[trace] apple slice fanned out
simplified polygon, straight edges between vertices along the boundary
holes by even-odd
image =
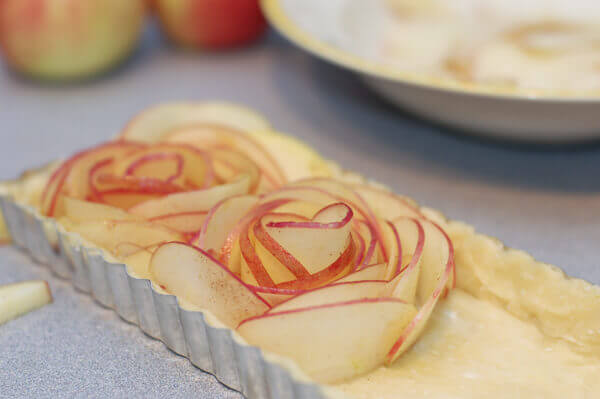
[[[424,231],[424,244],[419,273],[416,301],[421,305],[417,314],[395,342],[386,357],[385,363],[389,365],[408,349],[419,337],[423,331],[438,301],[447,288],[454,272],[454,252],[451,240],[443,230],[436,224],[424,219],[420,221]],[[403,295],[397,286],[393,293],[399,296]]]
[[[238,332],[250,343],[259,346],[265,350],[294,359],[305,372],[317,381],[329,383],[342,381],[367,372],[379,366],[383,361],[389,349],[416,313],[414,306],[396,299],[386,298],[369,298],[277,312],[271,312],[245,320],[238,326]]]
[[[60,216],[62,212],[62,200],[63,194],[79,198],[86,198],[91,192],[89,181],[90,177],[93,173],[94,168],[103,163],[110,163],[112,159],[127,153],[143,146],[138,143],[116,142],[110,142],[103,145],[78,153],[62,164],[56,169],[50,177],[42,193],[40,206],[42,213],[48,216]]]
[[[65,196],[63,199],[64,209],[64,216],[76,223],[92,221],[103,221],[107,220],[122,221],[142,220],[137,216],[133,215],[119,208],[108,205],[81,200]]]
[[[351,273],[336,281],[336,283],[360,281],[384,280],[386,271],[388,267],[386,263],[379,263],[381,264],[370,265],[352,273]]]
[[[220,152],[226,152],[225,163],[237,168],[244,167],[251,170],[256,168],[258,172],[262,173],[272,187],[280,186],[287,180],[285,175],[271,153],[264,148],[261,144],[249,135],[243,132],[215,125],[189,125],[169,131],[164,137],[165,141],[171,143],[186,143],[200,149],[217,148],[222,150],[213,150],[212,155],[218,164]]]
[[[337,203],[323,208],[309,221],[291,219],[286,215],[273,214],[264,216],[255,226],[254,232],[259,242],[283,264],[291,270],[300,269],[305,273],[316,274],[328,267],[336,261],[346,249],[351,238],[350,234],[352,211],[346,204]]]
[[[30,281],[0,286],[0,324],[41,307],[53,301],[50,289],[46,281],[39,280]]]
[[[121,139],[151,143],[161,140],[164,135],[175,128],[193,124],[200,125],[215,125],[246,132],[247,131],[261,131],[270,129],[269,123],[261,116],[247,109],[232,104],[212,102],[206,103],[178,103],[164,104],[149,108],[143,111],[131,120],[120,135]]]
[[[351,301],[369,298],[380,298],[385,291],[387,282],[383,281],[358,281],[354,282],[337,283],[325,286],[297,295],[292,298],[281,303],[271,309],[268,313],[273,313],[303,308],[319,306],[334,303]]]
[[[258,197],[253,195],[241,195],[227,198],[221,201],[210,210],[205,221],[205,223],[200,233],[192,243],[194,245],[207,251],[211,250],[218,251],[224,246],[229,233],[243,216],[247,214],[258,202]]]
[[[190,212],[184,212],[168,214],[148,218],[148,221],[161,225],[183,234],[192,234],[200,231],[205,222],[208,211],[192,211]]]
[[[409,217],[401,217],[393,223],[396,232],[402,243],[403,254],[402,267],[399,273],[393,276],[388,286],[390,291],[388,294],[396,298],[401,299],[409,303],[415,303],[419,281],[420,272],[420,268],[425,242],[425,231],[420,221]]]
[[[123,243],[130,243],[142,247],[147,247],[161,243],[175,241],[183,241],[184,237],[177,232],[156,224],[150,222],[124,221],[90,221],[71,225],[68,230],[78,233],[84,238],[100,247],[108,250],[114,254],[117,252],[117,246]]]
[[[251,290],[234,274],[216,260],[203,251],[189,245],[180,243],[168,243],[159,247],[154,253],[150,262],[150,271],[153,280],[166,291],[189,302],[199,308],[208,310],[218,317],[227,326],[235,328],[243,319],[265,313],[271,306]]]
[[[164,215],[176,214],[186,212],[207,211],[219,202],[226,198],[238,195],[247,194],[249,189],[250,181],[248,175],[242,175],[233,182],[205,189],[172,194],[156,199],[143,202],[129,209],[130,213],[148,218],[158,217]]]
[[[375,213],[379,217],[384,217],[390,220],[403,216],[417,218],[422,216],[417,206],[410,202],[409,200],[388,191],[382,188],[377,188],[367,185],[361,184],[353,185],[353,188]]]

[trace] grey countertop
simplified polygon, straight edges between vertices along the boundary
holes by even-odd
[[[131,115],[148,105],[173,100],[223,99],[247,104],[266,115],[278,129],[292,133],[345,166],[372,177],[456,219],[467,221],[480,231],[498,237],[508,245],[528,252],[541,260],[561,266],[572,275],[600,284],[600,147],[540,149],[507,146],[478,141],[414,119],[390,107],[373,95],[351,74],[318,61],[273,34],[256,46],[233,52],[205,54],[185,53],[169,47],[151,26],[137,55],[119,70],[91,83],[68,86],[37,85],[0,69],[0,179],[15,177],[24,169],[36,166],[112,137]],[[34,278],[49,280],[56,303],[0,327],[0,397],[178,397],[229,398],[240,397],[138,330],[56,277],[13,248],[0,248],[0,284]]]

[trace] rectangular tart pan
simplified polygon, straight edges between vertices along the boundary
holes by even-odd
[[[200,369],[213,375],[223,384],[241,393],[249,399],[319,399],[343,397],[332,389],[317,384],[309,379],[293,362],[271,354],[266,354],[257,347],[249,345],[232,330],[221,325],[211,313],[187,309],[175,296],[159,292],[148,279],[137,278],[129,274],[124,264],[111,261],[103,251],[83,242],[79,235],[65,231],[55,220],[44,217],[34,208],[17,202],[12,196],[3,191],[0,183],[0,206],[6,225],[15,245],[26,252],[37,262],[46,266],[59,277],[70,280],[77,289],[90,295],[102,306],[113,309],[127,322],[138,325],[144,333],[162,342],[172,351],[187,358]]]

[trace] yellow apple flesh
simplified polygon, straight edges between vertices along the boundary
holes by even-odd
[[[0,287],[0,324],[32,311],[52,302],[52,297],[50,289],[46,281],[39,280],[4,285]]]

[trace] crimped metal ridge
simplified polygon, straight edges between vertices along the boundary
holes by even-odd
[[[206,319],[212,317],[200,311],[188,310],[181,306],[175,296],[156,291],[150,280],[137,278],[129,274],[125,265],[108,261],[100,249],[88,247],[74,239],[72,233],[67,233],[52,219],[41,218],[33,208],[19,204],[8,195],[0,195],[0,206],[8,229],[15,245],[28,253],[36,262],[46,265],[57,276],[70,280],[77,289],[91,295],[100,304],[114,310],[125,320],[136,325],[148,335],[163,342],[171,351],[186,357],[198,368],[213,375],[223,384],[239,392],[249,399],[322,399],[330,397],[319,384],[299,380],[286,366],[267,358],[259,348],[242,343],[233,336],[233,331],[227,328],[214,326]]]

